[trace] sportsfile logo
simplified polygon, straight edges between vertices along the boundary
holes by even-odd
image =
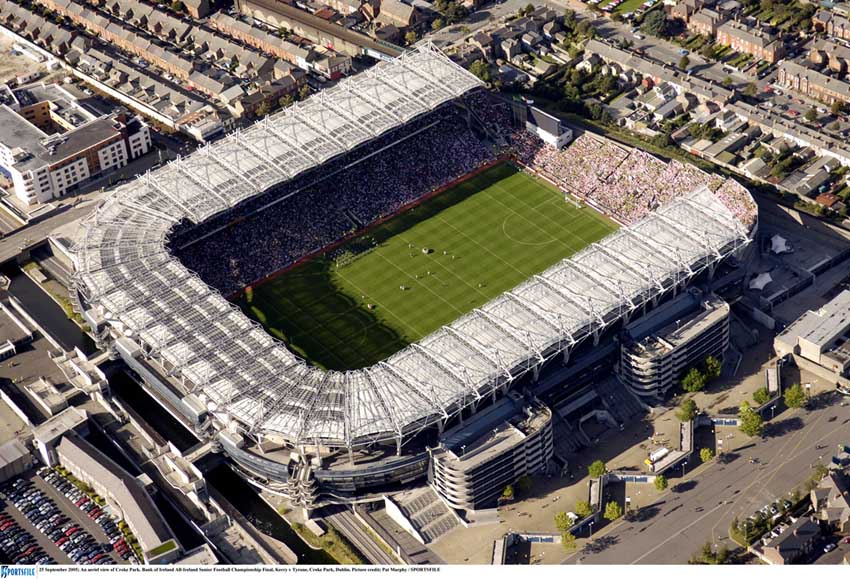
[[[9,577],[36,577],[36,571],[35,567],[29,566],[18,566],[12,567],[4,565],[0,567],[0,579],[5,579]]]

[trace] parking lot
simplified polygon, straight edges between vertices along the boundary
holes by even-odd
[[[0,546],[4,562],[22,564],[51,564],[108,565],[125,562],[130,553],[122,534],[111,515],[59,473],[47,468],[8,481],[0,489],[4,502],[0,521]]]

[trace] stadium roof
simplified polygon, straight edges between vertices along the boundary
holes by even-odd
[[[480,82],[427,45],[374,68],[256,125],[121,187],[86,222],[77,250],[78,286],[91,305],[101,305],[108,320],[127,337],[136,338],[147,352],[217,412],[225,412],[251,432],[275,434],[294,444],[303,443],[350,447],[379,440],[402,440],[427,425],[450,416],[588,336],[593,335],[749,242],[747,229],[706,187],[686,194],[637,223],[606,238],[372,367],[348,372],[324,371],[308,365],[170,255],[164,242],[170,229],[184,217],[197,223],[467,92]]]

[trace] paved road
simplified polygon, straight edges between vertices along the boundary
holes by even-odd
[[[642,509],[646,520],[639,522],[619,521],[604,528],[593,537],[598,552],[581,551],[565,559],[564,563],[597,564],[658,564],[683,563],[707,541],[734,546],[727,534],[733,518],[743,519],[774,499],[786,496],[810,476],[814,464],[820,460],[827,462],[836,445],[850,443],[850,406],[835,395],[828,405],[809,411],[787,411],[776,417],[771,428],[776,434],[745,448],[748,442],[737,429],[719,429],[718,436],[723,438],[732,462],[723,465],[717,461],[697,469],[684,479],[671,479],[671,488],[682,482],[682,492],[669,491],[659,495],[652,505]],[[647,485],[643,485],[643,496],[655,492]],[[754,456],[759,462],[751,465],[748,456]]]

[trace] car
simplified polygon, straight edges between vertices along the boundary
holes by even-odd
[[[837,545],[834,543],[829,543],[823,547],[823,551],[824,553],[828,553],[836,549]]]
[[[62,537],[55,541],[55,545],[59,547],[61,547],[66,543],[67,543],[69,539],[68,538],[63,536],[64,537]]]
[[[689,55],[689,51],[688,50],[683,48],[679,50],[679,54],[683,56],[685,56]]]
[[[81,530],[78,526],[73,526],[66,530],[65,531],[65,535],[69,537],[73,535],[75,533]]]
[[[99,553],[92,557],[91,562],[94,564],[98,563],[101,560],[106,557],[107,557],[107,555],[103,553]]]

